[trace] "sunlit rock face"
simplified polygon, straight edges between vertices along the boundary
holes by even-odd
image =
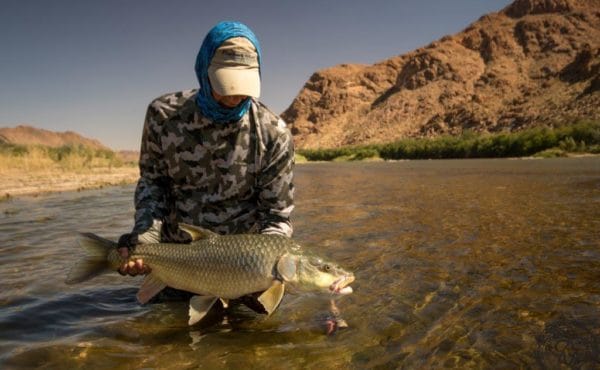
[[[600,119],[600,0],[518,0],[499,12],[485,15],[458,34],[446,36],[420,49],[370,65],[340,65],[315,72],[283,115],[290,126],[299,148],[334,147],[355,144],[388,142],[407,137],[426,137],[447,134],[455,135],[467,130],[482,132],[514,131],[538,125],[568,124],[581,119]]]

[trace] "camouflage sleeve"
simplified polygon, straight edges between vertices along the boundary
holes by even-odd
[[[260,233],[279,234],[291,237],[293,230],[290,220],[290,215],[294,207],[293,202],[294,189],[293,182],[294,151],[293,142],[290,132],[286,129],[278,128],[280,134],[265,155],[265,163],[258,180],[259,192],[258,207],[259,211]]]
[[[136,212],[135,215],[135,225],[133,231],[141,234],[149,229],[158,221],[162,221],[168,213],[166,202],[169,181],[166,172],[160,141],[161,127],[158,123],[164,118],[157,106],[155,102],[148,107],[145,119],[141,145],[139,165],[140,169],[140,178],[136,188],[134,200]]]

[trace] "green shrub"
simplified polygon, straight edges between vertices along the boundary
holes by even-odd
[[[360,149],[354,153],[351,160],[362,160],[375,157],[379,157],[379,153],[376,149],[372,148],[362,148]]]
[[[560,141],[559,144],[559,148],[563,150],[563,151],[567,151],[572,152],[577,151],[578,147],[577,143],[575,141],[572,137],[566,137],[566,138]]]
[[[533,155],[534,157],[543,158],[550,158],[567,157],[567,153],[563,150],[559,148],[550,148],[537,153]]]
[[[124,165],[123,161],[112,151],[105,149],[96,149],[81,145],[67,145],[59,147],[49,147],[38,145],[30,146],[0,143],[0,156],[3,162],[0,170],[7,170],[13,168],[25,168],[28,170],[34,170],[43,169],[49,167],[56,167],[68,170],[75,170],[90,169],[100,167],[120,167]]]
[[[14,144],[6,143],[0,143],[0,154],[8,156],[23,156],[27,154],[29,152],[27,147],[23,145]]]
[[[572,125],[562,126],[555,128],[539,127],[512,133],[505,132],[494,134],[477,134],[472,131],[465,131],[461,136],[442,136],[432,139],[406,139],[384,144],[374,145],[353,146],[328,149],[302,149],[297,152],[310,161],[330,161],[335,159],[356,160],[372,157],[377,155],[384,159],[420,159],[465,158],[516,157],[533,155],[554,148],[558,148],[564,152],[585,152],[596,153],[600,152],[600,121],[583,121]],[[559,153],[555,150],[548,153]]]

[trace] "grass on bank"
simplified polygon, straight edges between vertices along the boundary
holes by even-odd
[[[541,127],[510,133],[482,134],[467,132],[460,136],[443,136],[431,139],[406,139],[386,144],[378,144],[325,149],[301,149],[296,152],[309,161],[358,160],[381,158],[388,160],[411,159],[487,158],[535,156],[542,157],[559,157],[566,156],[570,153],[600,153],[600,121],[583,121],[572,125],[553,128]]]
[[[116,153],[112,151],[103,149],[95,149],[81,145],[67,145],[59,147],[31,146],[3,143],[0,143],[0,171],[4,172],[17,170],[21,171],[62,170],[72,172],[83,172],[98,168],[116,168],[135,165],[131,163],[126,163],[118,157]]]

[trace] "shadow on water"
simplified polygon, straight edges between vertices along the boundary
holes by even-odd
[[[60,294],[48,300],[43,300],[31,298],[24,298],[13,302],[8,306],[3,307],[3,311],[0,317],[0,340],[27,343],[39,341],[47,341],[49,335],[55,339],[61,338],[95,329],[104,324],[113,321],[115,317],[120,318],[129,317],[142,311],[135,300],[136,289],[128,288],[108,290],[87,290],[77,293],[68,293]]]

